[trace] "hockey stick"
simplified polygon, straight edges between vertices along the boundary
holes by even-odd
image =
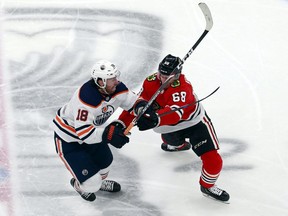
[[[196,101],[192,103],[181,106],[182,107],[174,108],[174,109],[161,114],[158,116],[160,117],[170,114],[179,110],[182,109],[189,107],[201,102],[202,101],[206,99],[215,93],[220,87],[220,86],[215,89],[215,90],[205,97]]]
[[[137,122],[139,119],[146,111],[151,105],[157,97],[161,92],[161,91],[165,89],[169,82],[175,75],[175,71],[178,71],[184,63],[193,52],[199,44],[211,29],[213,25],[213,21],[211,13],[208,7],[205,3],[200,3],[198,4],[204,16],[205,16],[206,24],[205,30],[196,42],[183,58],[182,60],[165,81],[154,94],[150,99],[146,105],[140,112],[133,120],[124,132],[126,136],[129,132]]]

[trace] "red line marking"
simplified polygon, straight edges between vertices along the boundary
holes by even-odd
[[[13,206],[11,173],[11,169],[9,157],[10,156],[9,151],[9,140],[6,125],[5,110],[6,112],[5,105],[5,100],[3,90],[5,86],[3,75],[3,68],[2,61],[3,57],[2,52],[1,39],[0,41],[0,169],[2,169],[3,174],[2,172],[3,177],[0,176],[0,204],[2,203],[3,205],[7,207],[8,215],[8,216],[12,216],[15,214]],[[0,24],[0,31],[3,35],[1,21]],[[2,14],[1,9],[0,10],[0,19]]]

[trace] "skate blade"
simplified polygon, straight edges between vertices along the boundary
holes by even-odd
[[[216,199],[215,198],[204,193],[202,193],[204,197],[206,197],[218,202],[226,204],[230,204],[229,200],[227,201],[223,201]]]

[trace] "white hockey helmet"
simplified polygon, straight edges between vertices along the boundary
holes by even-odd
[[[91,76],[93,79],[96,85],[100,87],[101,88],[105,88],[107,79],[114,78],[116,77],[117,79],[120,75],[120,72],[114,64],[106,60],[100,60],[92,67]],[[104,85],[102,86],[101,87],[98,83],[98,79],[100,79],[102,80]]]

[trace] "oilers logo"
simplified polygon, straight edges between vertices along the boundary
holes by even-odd
[[[115,110],[113,106],[109,105],[105,106],[102,109],[102,114],[95,117],[95,120],[93,121],[94,125],[98,126],[104,124],[107,120],[114,112],[114,110]]]

